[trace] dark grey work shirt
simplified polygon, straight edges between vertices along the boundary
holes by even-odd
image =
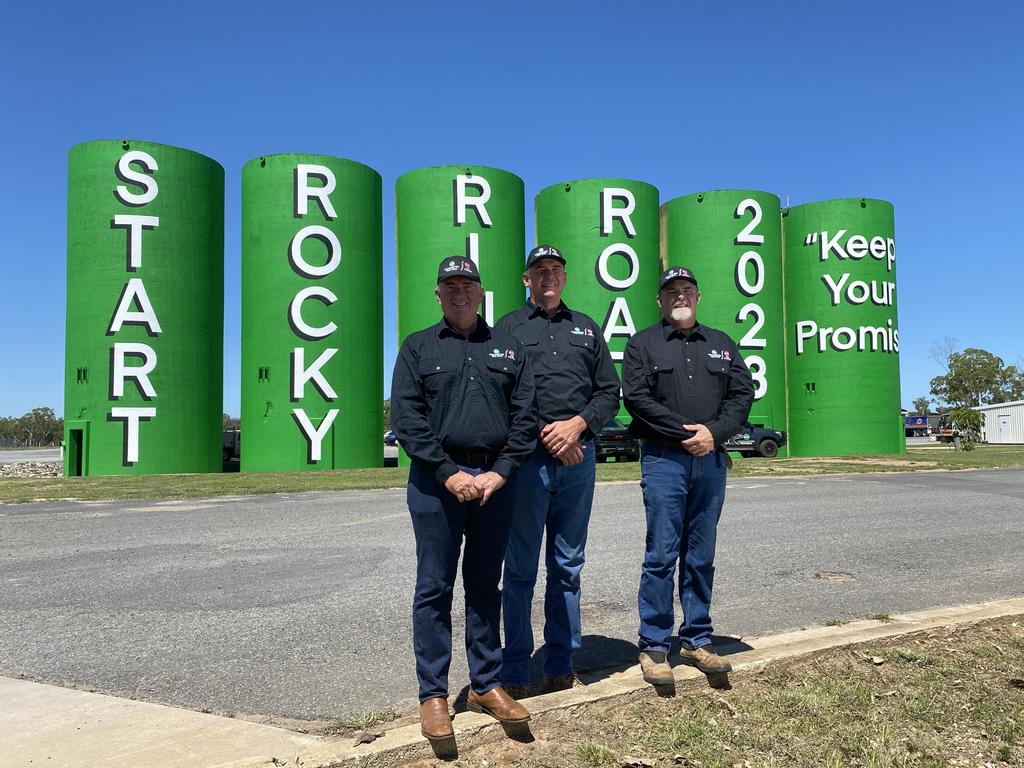
[[[581,415],[587,425],[583,438],[588,439],[603,428],[618,411],[620,382],[600,328],[588,315],[570,309],[562,302],[550,317],[543,309],[527,301],[525,306],[502,317],[494,326],[512,334],[522,342],[530,362],[536,385],[538,413],[541,425]]]
[[[442,483],[459,470],[450,453],[484,451],[498,453],[491,469],[506,477],[524,463],[535,447],[538,430],[533,376],[519,340],[504,331],[491,328],[478,316],[477,328],[467,338],[452,329],[445,320],[407,337],[400,348],[393,375],[391,401],[393,430],[408,456],[432,468],[437,482]]]
[[[754,395],[751,375],[734,342],[722,331],[698,324],[688,331],[679,331],[663,319],[659,324],[641,330],[630,339],[625,350],[622,368],[625,406],[633,418],[632,430],[641,436],[676,442],[692,436],[692,432],[683,429],[682,424],[703,424],[709,429],[717,447],[739,430],[748,417]]]

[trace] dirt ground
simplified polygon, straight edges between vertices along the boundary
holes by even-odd
[[[659,697],[653,689],[540,717],[531,724],[532,740],[513,741],[499,732],[459,746],[460,754],[454,761],[422,760],[406,764],[418,768],[440,765],[480,768],[561,766],[754,768],[762,766],[860,766],[871,768],[931,766],[977,766],[986,768],[1024,765],[1024,616],[945,629],[839,649],[750,672],[734,673],[729,690],[712,690],[702,680],[680,685],[673,698]]]

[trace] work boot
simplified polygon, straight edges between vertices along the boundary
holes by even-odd
[[[731,664],[719,656],[712,645],[708,644],[694,649],[689,649],[684,646],[680,648],[680,654],[683,662],[695,667],[706,674],[729,673],[732,669]]]
[[[663,686],[674,685],[675,681],[671,668],[667,661],[667,653],[657,651],[640,651],[639,658],[644,679],[649,683],[656,686]]]
[[[529,686],[525,684],[513,684],[509,685],[503,686],[506,693],[512,698],[516,700],[521,700],[530,697]]]
[[[471,711],[490,715],[502,723],[523,723],[530,719],[529,711],[510,696],[500,685],[481,695],[472,690],[469,691],[467,703]]]
[[[452,738],[454,734],[446,697],[435,697],[422,702],[420,706],[421,732],[431,743]]]
[[[585,685],[572,673],[551,677],[544,676],[542,687],[542,692],[545,694],[567,690],[577,687],[582,687]]]

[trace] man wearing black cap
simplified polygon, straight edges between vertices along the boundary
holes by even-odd
[[[513,507],[505,482],[530,455],[536,443],[537,423],[533,377],[519,341],[507,333],[492,328],[476,313],[485,294],[474,262],[457,256],[440,263],[435,294],[444,314],[440,323],[406,337],[399,352],[394,372],[391,398],[393,430],[411,459],[407,495],[416,541],[417,572],[413,608],[413,631],[423,734],[434,744],[453,738],[453,732],[447,703],[451,642],[451,601],[461,545],[465,537],[463,561],[467,654],[471,681],[468,708],[489,714],[506,724],[528,721],[529,711],[507,695],[500,684],[501,650],[499,628],[501,600],[499,581]]]
[[[724,332],[698,324],[696,315],[701,296],[694,273],[684,267],[673,267],[662,273],[657,301],[663,321],[634,335],[627,344],[622,365],[624,403],[633,418],[632,429],[642,436],[642,485],[647,521],[646,550],[638,596],[640,660],[645,679],[656,686],[675,683],[667,658],[674,624],[673,593],[677,561],[682,570],[679,580],[683,619],[679,628],[682,660],[708,674],[730,672],[731,666],[716,654],[711,643],[712,625],[710,615],[717,525],[724,500],[728,457],[720,446],[744,424],[755,395],[750,374],[735,344]]]
[[[615,415],[619,402],[619,380],[599,326],[590,317],[567,307],[560,299],[566,284],[565,259],[557,248],[543,244],[529,253],[523,280],[531,295],[525,306],[501,318],[495,326],[514,335],[523,345],[535,378],[541,430],[536,449],[511,481],[515,512],[506,555],[503,585],[503,616],[505,632],[502,677],[504,687],[516,699],[529,694],[529,665],[534,646],[531,610],[542,540],[546,531],[545,646],[543,692],[570,689],[576,680],[571,655],[581,644],[580,579],[595,482],[595,456],[592,437]]]

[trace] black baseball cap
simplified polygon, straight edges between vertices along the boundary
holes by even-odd
[[[670,267],[661,274],[659,285],[659,291],[674,280],[680,279],[692,283],[695,287],[699,288],[696,278],[690,270],[684,267]]]
[[[464,277],[475,281],[479,283],[481,280],[477,266],[472,260],[459,256],[446,258],[440,262],[438,269],[437,283],[439,284],[445,279],[453,277]]]
[[[542,244],[531,250],[527,258],[526,267],[528,269],[536,262],[542,259],[550,258],[558,261],[565,265],[566,261],[558,249],[548,244]]]

